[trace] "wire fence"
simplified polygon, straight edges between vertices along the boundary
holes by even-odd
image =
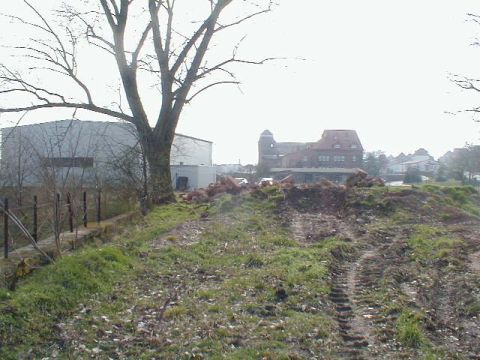
[[[81,190],[50,194],[23,196],[20,203],[18,197],[6,196],[2,198],[4,210],[1,214],[3,227],[0,233],[0,244],[3,244],[3,257],[8,258],[11,253],[20,248],[31,244],[31,238],[36,242],[51,237],[58,237],[65,232],[76,233],[78,229],[98,226],[104,220],[135,209],[135,200],[115,191],[101,191],[94,189]],[[32,238],[27,237],[23,231],[11,221],[10,217],[5,214],[13,214],[25,227]]]

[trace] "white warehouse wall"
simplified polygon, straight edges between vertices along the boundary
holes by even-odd
[[[171,157],[171,165],[195,165],[212,166],[212,142],[207,141],[180,134],[176,134],[172,148]]]
[[[115,161],[122,158],[129,151],[134,154],[133,158],[140,163],[140,157],[135,155],[138,143],[135,129],[131,123],[70,120],[62,120],[2,129],[2,150],[1,154],[2,176],[17,172],[20,162],[24,173],[28,174],[26,183],[33,183],[38,182],[42,158],[93,158],[95,168],[68,170],[69,177],[78,172],[85,180],[115,172]],[[212,142],[179,134],[175,135],[171,156],[171,164],[212,166]]]

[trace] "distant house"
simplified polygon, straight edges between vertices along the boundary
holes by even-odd
[[[240,164],[216,164],[215,167],[216,167],[216,171],[218,175],[226,175],[230,174],[241,173],[245,171],[244,167]]]
[[[58,181],[79,180],[87,184],[93,184],[99,181],[120,181],[127,171],[139,173],[141,165],[140,147],[134,126],[129,123],[73,120],[62,120],[2,129],[1,160],[1,178],[15,177],[20,171],[25,174],[23,181],[25,185],[36,185],[42,183],[44,175],[41,171],[47,167],[54,169]],[[203,187],[215,181],[215,169],[212,165],[212,142],[176,133],[171,153],[172,179],[174,186],[178,177],[188,177],[189,188]]]
[[[259,141],[259,168],[264,169],[269,173],[278,177],[293,173],[299,182],[314,182],[323,177],[338,181],[344,181],[348,175],[352,174],[362,167],[364,150],[356,131],[352,130],[325,130],[320,140],[316,142],[307,143],[287,142],[276,142],[271,131],[265,130],[261,135]]]
[[[417,150],[414,154],[406,155],[402,153],[398,156],[389,158],[389,162],[387,166],[387,174],[400,175],[406,174],[407,170],[412,168],[418,170],[422,173],[435,173],[438,169],[440,165],[425,149],[422,148]]]

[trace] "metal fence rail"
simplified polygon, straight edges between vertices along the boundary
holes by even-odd
[[[29,244],[25,236],[10,219],[12,213],[22,224],[24,229],[29,229],[28,232],[35,242],[38,242],[41,238],[61,234],[67,222],[69,232],[74,233],[79,226],[88,227],[88,219],[94,218],[98,226],[103,219],[102,208],[102,191],[93,192],[92,196],[88,196],[87,191],[83,191],[78,202],[69,191],[62,197],[60,193],[56,193],[53,201],[39,203],[37,194],[32,196],[32,202],[27,205],[17,206],[12,206],[8,197],[3,199],[3,210],[1,211],[3,218],[3,230],[0,234],[3,238],[4,258],[8,258],[9,254],[17,248]],[[90,209],[93,209],[93,215]],[[90,197],[91,201],[87,201]]]

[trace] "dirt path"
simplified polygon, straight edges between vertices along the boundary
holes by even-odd
[[[376,255],[379,246],[371,246],[361,250],[356,261],[350,260],[343,261],[332,270],[331,290],[329,298],[333,305],[340,339],[342,343],[338,352],[339,357],[354,359],[368,359],[369,350],[374,342],[374,338],[370,322],[379,317],[371,313],[372,308],[361,306],[361,295],[364,288],[372,284],[371,277],[378,277],[382,275],[379,269],[365,270],[365,263]],[[349,224],[339,217],[322,213],[305,213],[293,212],[290,217],[292,233],[295,240],[306,244],[319,241],[330,236],[340,236],[355,243],[360,242],[356,235],[357,231],[355,224]]]
[[[420,346],[407,348],[398,342],[397,328],[399,312],[384,312],[388,306],[396,303],[424,315],[422,325],[426,343],[446,359],[480,359],[480,333],[478,308],[478,288],[474,284],[479,283],[480,251],[465,254],[465,268],[460,262],[457,269],[449,268],[442,262],[433,263],[422,269],[411,257],[411,251],[406,242],[410,235],[411,228],[398,226],[392,229],[390,233],[381,233],[376,234],[365,232],[364,221],[359,223],[332,214],[292,212],[291,227],[294,238],[308,246],[331,236],[339,236],[350,240],[357,250],[351,259],[340,258],[333,266],[331,276],[331,290],[329,297],[337,325],[339,340],[336,353],[340,359],[414,359],[424,356]],[[465,244],[475,245],[478,241],[478,223],[471,225],[455,224],[461,231],[451,231],[449,237],[461,236]],[[388,291],[390,300],[381,297],[383,291]],[[461,261],[463,255],[455,253]]]
[[[385,316],[382,311],[382,305],[371,298],[371,294],[376,292],[380,287],[380,283],[388,266],[395,265],[398,261],[394,248],[402,241],[401,233],[396,237],[391,234],[374,235],[365,232],[364,222],[359,223],[333,215],[320,213],[304,213],[294,212],[291,216],[291,227],[294,238],[298,241],[308,244],[322,240],[328,236],[336,235],[350,240],[358,250],[351,259],[340,259],[332,270],[330,300],[334,310],[334,315],[337,325],[339,337],[341,341],[338,345],[338,357],[344,359],[359,359],[388,358],[397,352],[398,345],[393,339],[392,328],[397,319],[397,313]]]
[[[469,261],[470,261],[469,265],[472,270],[476,272],[480,273],[480,251],[474,253],[469,256]]]
[[[343,358],[366,359],[366,351],[371,343],[371,338],[369,329],[364,324],[357,311],[354,297],[356,290],[356,267],[359,265],[348,262],[338,269],[334,274],[330,296],[330,300],[335,304],[335,315],[340,335],[343,342],[339,355]]]

